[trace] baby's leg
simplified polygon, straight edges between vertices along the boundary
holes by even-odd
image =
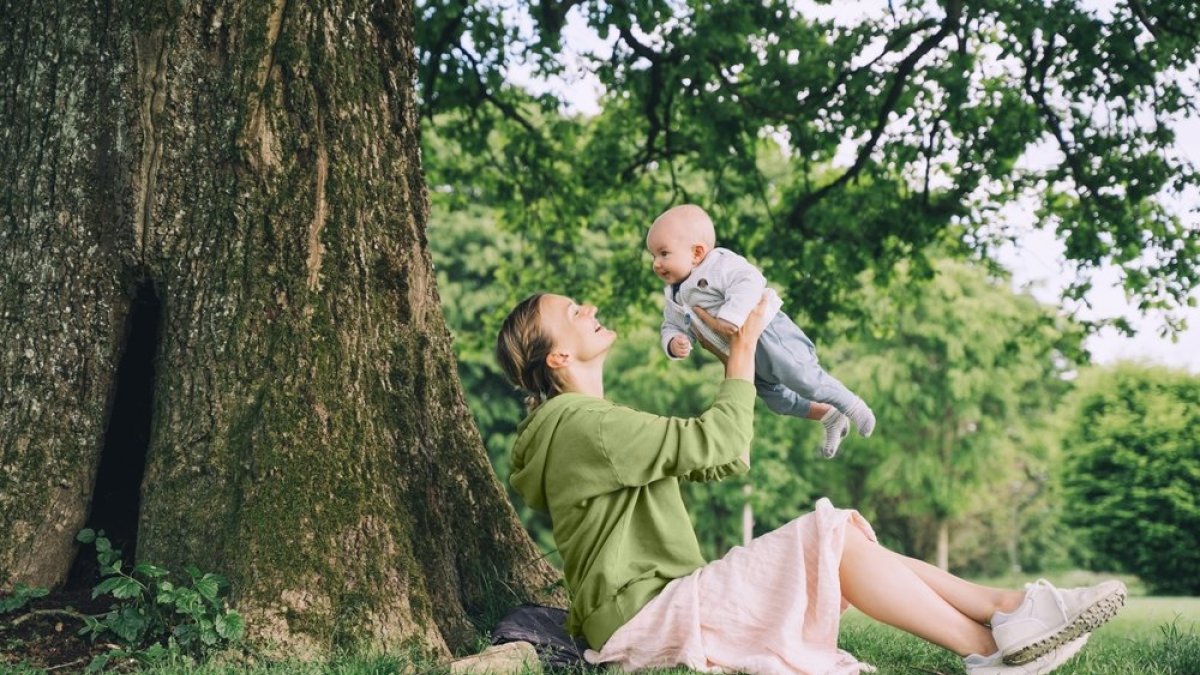
[[[755,386],[758,394],[771,411],[778,414],[810,419],[815,407],[813,403],[781,384],[771,384],[756,377]],[[822,415],[829,407],[823,404],[816,404],[821,410]]]
[[[875,424],[874,415],[868,406],[842,383],[820,367],[813,343],[794,323],[781,313],[768,326],[760,338],[756,366],[760,371],[769,371],[771,378],[809,400],[829,404],[849,417],[863,436],[870,436]]]
[[[828,404],[809,401],[781,384],[770,384],[756,377],[755,383],[756,389],[768,408],[777,414],[787,415],[820,421],[824,428],[824,437],[821,448],[822,455],[827,458],[832,458],[837,452],[841,442],[847,435],[849,424],[847,417]]]

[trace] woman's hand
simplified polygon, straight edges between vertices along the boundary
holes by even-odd
[[[698,318],[706,324],[709,328],[729,341],[730,354],[726,356],[698,335],[698,339],[703,347],[718,357],[725,365],[726,377],[754,381],[754,357],[758,339],[765,327],[765,319],[768,295],[764,293],[760,300],[747,317],[740,329],[735,327],[731,323],[716,318],[700,307],[693,308]]]
[[[702,334],[697,330],[696,338],[702,347],[713,355],[724,364],[727,364],[728,360],[728,356],[718,348],[706,340]]]
[[[694,306],[693,310],[699,319],[704,323],[714,332],[727,342],[731,340],[734,334],[738,331],[738,327],[732,323],[728,321],[714,317],[710,313],[700,306]]]
[[[766,324],[765,320],[768,295],[764,292],[759,301],[747,316],[740,329],[737,329],[730,342],[732,351],[738,345],[743,345],[749,348],[751,353],[754,352],[757,342],[765,328]]]

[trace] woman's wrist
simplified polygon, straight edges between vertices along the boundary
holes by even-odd
[[[753,383],[754,375],[754,349],[746,349],[744,345],[731,344],[730,354],[725,364],[725,374],[726,378],[747,380]]]

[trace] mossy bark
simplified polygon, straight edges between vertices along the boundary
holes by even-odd
[[[73,535],[86,518],[133,287],[149,278],[163,306],[152,431],[141,498],[137,557],[176,568],[188,563],[227,574],[256,639],[313,654],[350,642],[392,647],[415,639],[438,651],[465,645],[474,634],[469,619],[500,585],[532,598],[555,578],[521,528],[490,467],[462,397],[424,236],[428,212],[413,95],[412,7],[409,2],[230,1],[185,3],[6,3],[0,18],[0,172],[0,542],[0,583],[58,584],[70,565]]]

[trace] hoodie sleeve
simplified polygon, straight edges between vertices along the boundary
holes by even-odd
[[[663,417],[626,408],[615,407],[606,413],[600,425],[600,444],[620,484],[627,487],[645,485],[666,477],[681,477],[693,480],[711,480],[746,471],[746,464],[739,458],[748,453],[753,433],[753,411],[755,392],[753,383],[738,379],[726,379],[722,383],[713,403],[707,411],[695,418]]]

